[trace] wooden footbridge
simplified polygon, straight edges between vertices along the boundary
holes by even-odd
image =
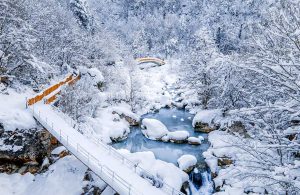
[[[142,63],[154,63],[160,65],[160,66],[165,64],[166,63],[162,60],[158,58],[149,57],[145,57],[143,58],[137,58],[136,61],[141,64]]]

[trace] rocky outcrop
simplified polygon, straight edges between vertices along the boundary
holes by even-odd
[[[111,141],[114,142],[119,142],[124,140],[127,139],[127,138],[129,134],[128,130],[127,132],[126,129],[124,129],[122,136],[110,137]]]
[[[0,131],[0,141],[2,144],[0,151],[0,172],[13,173],[17,172],[23,174],[29,172],[35,174],[40,170],[46,156],[50,156],[49,155],[51,151],[57,144],[53,145],[51,141],[52,137],[48,131],[44,130],[39,130],[35,128],[34,129],[24,130],[6,131],[2,128]]]
[[[231,165],[233,162],[233,160],[229,158],[225,157],[223,158],[218,158],[218,166],[221,166],[222,167]]]
[[[216,130],[218,128],[215,126],[211,126],[207,123],[197,122],[196,121],[194,129],[196,132],[209,133],[212,131]]]
[[[201,143],[201,142],[205,139],[201,136],[197,137],[190,137],[186,140],[188,140],[188,144],[193,145],[200,145]]]
[[[192,155],[182,155],[177,161],[179,168],[185,172],[188,173],[190,172],[196,167],[197,161],[196,157]]]
[[[140,123],[140,121],[132,117],[128,116],[123,113],[119,113],[115,111],[113,111],[112,114],[118,114],[122,120],[123,118],[132,126],[138,126]]]
[[[100,180],[94,173],[89,170],[87,170],[84,177],[83,181],[87,182],[87,184],[83,187],[83,191],[84,191],[83,195],[100,195],[108,185],[103,182],[103,181],[98,182],[97,180]],[[99,182],[100,183],[100,187],[99,184]],[[95,185],[96,184],[97,184],[99,185]]]
[[[230,132],[235,133],[237,133],[245,137],[249,137],[249,135],[247,133],[246,129],[244,125],[241,121],[234,121],[231,126],[228,127],[230,128],[228,128]]]

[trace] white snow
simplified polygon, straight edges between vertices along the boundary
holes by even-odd
[[[221,110],[219,109],[215,109],[213,110],[202,110],[198,112],[197,113],[194,118],[192,124],[195,128],[195,126],[197,122],[206,123],[210,125],[215,119],[222,116]]]
[[[143,168],[153,175],[155,175],[159,178],[160,178],[165,182],[178,190],[180,190],[180,189],[182,185],[185,181],[188,181],[188,175],[173,164],[157,159],[155,157],[154,153],[150,151],[145,152],[141,152],[131,153],[127,150],[125,149],[118,150],[118,151],[134,162],[138,164]]]
[[[34,111],[35,117],[38,117],[41,124],[47,128],[55,137],[59,139],[61,143],[68,146],[68,150],[79,158],[84,163],[89,165],[89,167],[92,171],[101,176],[101,178],[120,193],[128,193],[128,186],[131,185],[134,192],[143,192],[149,194],[164,194],[163,189],[154,187],[146,180],[142,178],[134,171],[134,167],[124,164],[123,157],[116,155],[111,155],[116,153],[113,148],[97,140],[93,141],[84,136],[74,129],[68,124],[64,120],[51,106],[39,103],[35,105]],[[124,189],[124,181],[129,182],[126,186]],[[54,124],[53,128],[48,124],[53,124]],[[40,117],[37,113],[41,113]],[[47,123],[46,120],[46,115],[47,117]]]
[[[189,137],[188,140],[189,143],[194,143],[201,144],[201,139],[196,137]]]
[[[36,123],[30,112],[26,108],[26,97],[30,97],[33,93],[29,91],[22,92],[18,92],[14,90],[9,88],[7,91],[8,95],[0,93],[0,123],[2,123],[6,131],[13,131],[17,129],[28,129],[36,127]]]
[[[211,151],[206,151],[202,153],[202,154],[205,159],[205,161],[212,172],[215,173],[218,171],[218,161],[217,157],[214,156]]]
[[[112,110],[109,108],[104,108],[98,110],[95,118],[88,118],[86,123],[91,126],[91,127],[97,136],[101,138],[104,142],[109,143],[113,141],[111,140],[120,139],[126,137],[130,131],[129,127],[129,123],[124,119],[121,119],[119,115],[117,114],[112,114]]]
[[[48,195],[52,195],[79,194],[83,193],[83,182],[84,174],[87,169],[88,168],[73,156],[66,156],[50,166],[48,170],[44,173],[35,176],[29,173],[22,175],[17,173],[10,175],[4,173],[0,174],[0,184],[1,194],[6,195],[13,195],[11,194],[20,195],[28,194],[35,195],[41,195],[39,194]]]
[[[300,133],[300,129],[299,126],[291,126],[293,127],[289,127],[285,130],[282,132],[286,135],[299,134]]]
[[[142,132],[147,138],[155,140],[157,139],[161,139],[161,138],[169,133],[169,132],[166,126],[161,122],[160,121],[155,119],[146,118],[142,120],[142,124],[145,129],[143,130],[142,131]]]
[[[185,131],[174,131],[172,132],[168,132],[168,133],[167,135],[170,140],[176,140],[181,141],[179,140],[184,140],[188,139],[189,135],[189,132]]]
[[[101,71],[96,68],[89,68],[89,69],[85,67],[80,67],[79,70],[80,68],[80,73],[85,76],[89,76],[90,77],[89,79],[92,85],[93,83],[94,87],[96,85],[100,82],[104,82],[105,80]]]
[[[67,150],[64,146],[60,146],[56,148],[50,153],[53,155],[58,155],[62,152]]]
[[[129,105],[125,104],[118,104],[120,105],[110,107],[109,109],[113,111],[114,111],[120,115],[122,115],[122,114],[131,118],[137,121],[141,120],[140,119],[140,116],[132,112]]]
[[[103,192],[102,191],[101,195],[113,195],[117,193],[109,186],[107,186]]]
[[[186,170],[191,167],[196,165],[197,164],[197,160],[195,156],[191,155],[182,155],[177,161],[178,164],[180,169],[182,170]]]

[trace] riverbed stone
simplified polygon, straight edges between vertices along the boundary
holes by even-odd
[[[225,158],[218,158],[218,166],[224,167],[222,166],[228,166],[232,164],[233,162],[233,160],[227,157],[223,157]]]
[[[24,129],[12,131],[3,131],[1,134],[1,140],[6,147],[6,149],[0,151],[0,172],[12,173],[17,172],[22,172],[20,173],[29,172],[36,173],[39,169],[42,163],[44,158],[49,155],[54,146],[50,143],[50,133],[44,129],[40,130],[34,128],[32,129]]]
[[[197,122],[195,123],[195,127],[194,129],[196,132],[209,133],[217,129],[216,128],[216,127],[209,126],[209,124],[205,123]]]
[[[188,143],[188,144],[193,145],[200,145],[201,143],[201,139],[200,139],[196,137],[190,137],[187,139]]]
[[[243,123],[240,121],[234,121],[230,127],[229,126],[229,131],[233,133],[237,133],[241,135],[246,136],[247,132],[245,127]]]
[[[120,116],[121,120],[122,119],[124,118],[130,125],[131,126],[138,126],[140,123],[140,121],[138,121],[135,119],[129,116],[128,116],[123,113],[119,113],[115,111],[113,111],[112,114],[116,114]]]

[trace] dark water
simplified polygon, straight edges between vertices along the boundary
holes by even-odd
[[[202,194],[211,194],[209,193],[203,193],[204,186],[207,189],[207,183],[210,179],[209,175],[207,171],[202,153],[208,149],[209,145],[207,138],[207,134],[205,133],[194,132],[194,128],[192,126],[192,119],[195,116],[182,109],[172,108],[170,109],[164,108],[159,110],[159,112],[151,113],[142,116],[142,118],[153,118],[161,121],[167,127],[169,131],[184,130],[189,132],[190,136],[198,137],[200,135],[205,138],[201,145],[178,144],[174,143],[149,140],[142,133],[140,127],[132,127],[128,138],[122,142],[114,143],[113,146],[118,149],[124,148],[129,150],[132,152],[148,151],[152,151],[158,159],[168,162],[173,163],[177,166],[177,159],[181,156],[185,154],[189,154],[193,155],[197,158],[198,162],[198,167],[199,173],[190,173],[190,184],[192,184],[193,194],[198,194],[201,190]]]

